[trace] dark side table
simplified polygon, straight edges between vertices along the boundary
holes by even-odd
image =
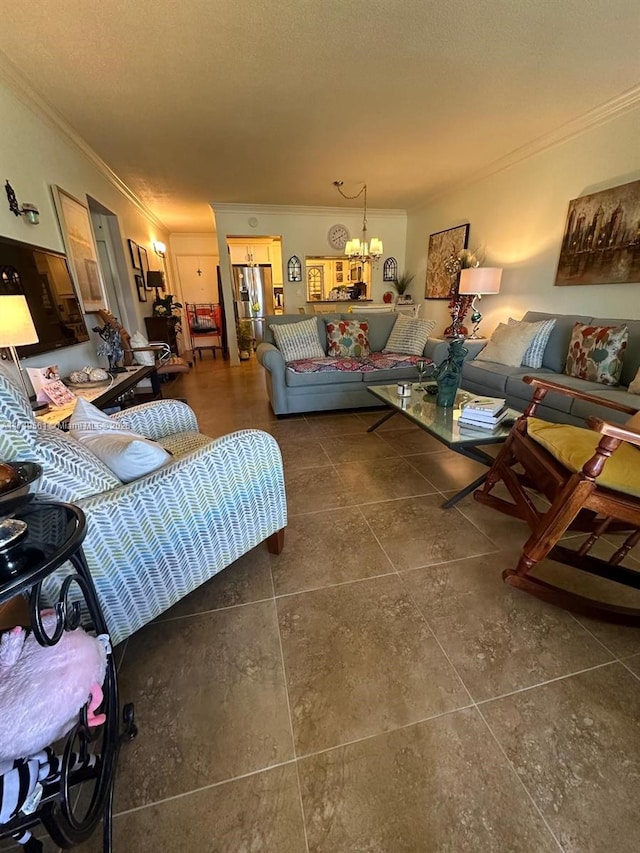
[[[65,630],[73,630],[79,626],[96,635],[109,633],[81,547],[86,533],[86,521],[82,510],[70,504],[48,502],[37,499],[13,511],[10,517],[27,523],[27,531],[11,550],[0,552],[0,605],[19,594],[28,594],[31,626],[36,639],[43,646],[56,645]],[[0,827],[0,840],[43,825],[55,843],[66,850],[85,841],[103,818],[103,851],[110,853],[112,842],[112,814],[114,778],[120,743],[135,736],[133,705],[126,705],[123,710],[124,728],[121,732],[116,668],[112,654],[108,654],[105,680],[103,686],[104,699],[100,710],[106,715],[106,723],[93,730],[87,726],[87,706],[80,710],[77,722],[66,738],[61,757],[61,772],[54,781],[43,783],[44,791],[36,811],[28,815],[20,815]],[[47,599],[43,593],[43,582],[68,560],[72,568],[60,581],[55,601],[49,583]],[[56,624],[52,634],[47,634],[41,615],[42,609],[55,609]],[[73,753],[82,760],[91,754],[96,757],[94,765],[73,771]],[[42,850],[42,844],[33,837],[25,848],[29,853]]]

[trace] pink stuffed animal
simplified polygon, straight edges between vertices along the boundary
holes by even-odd
[[[89,724],[93,726],[102,725],[106,716],[94,714],[103,699],[101,687],[106,673],[106,656],[109,649],[108,637],[93,637],[80,628],[64,632],[59,642],[52,646],[41,646],[32,633],[18,627],[3,634],[0,640],[0,773],[4,763],[33,755],[67,734],[76,723],[80,709],[89,701]],[[56,622],[55,615],[45,614],[42,621],[46,632],[51,636]]]

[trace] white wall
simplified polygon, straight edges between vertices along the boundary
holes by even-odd
[[[220,257],[225,257],[227,236],[249,234],[248,220],[253,217],[257,218],[256,232],[260,235],[282,236],[282,260],[284,271],[284,299],[287,313],[295,313],[298,306],[306,303],[306,282],[292,283],[287,281],[286,269],[288,260],[293,254],[300,258],[304,274],[304,260],[306,255],[330,255],[334,253],[328,243],[327,234],[332,225],[342,223],[348,228],[352,237],[361,236],[362,208],[292,207],[217,204],[213,202]],[[404,269],[407,218],[404,210],[368,210],[368,234],[383,241],[385,257],[392,256],[397,259],[400,271]],[[373,272],[372,299],[381,302],[383,292],[389,288],[382,283],[382,261]],[[232,313],[227,311],[228,331],[232,363],[238,363],[235,342],[235,326]],[[232,300],[231,273],[228,264],[220,263],[225,300]]]
[[[555,311],[613,318],[640,318],[640,284],[621,284],[554,287],[554,281],[568,205],[571,199],[640,178],[640,109],[636,109],[500,172],[437,199],[418,210],[409,211],[407,233],[407,267],[417,273],[412,289],[415,295],[424,290],[429,234],[464,223],[470,223],[469,248],[486,247],[485,266],[500,266],[504,268],[500,295],[484,297],[480,306],[484,316],[481,332],[487,333],[508,316],[520,317],[527,310]],[[439,332],[449,323],[446,301],[428,300],[420,314],[437,319]]]
[[[128,280],[118,282],[122,288],[129,288],[133,298],[126,301],[135,315],[122,318],[132,332],[136,326],[144,329],[143,316],[151,314],[151,303],[138,303],[126,241],[128,237],[147,248],[151,268],[158,268],[152,246],[154,240],[169,241],[168,232],[144,212],[116,186],[117,180],[111,180],[66,136],[32,106],[21,100],[7,84],[0,80],[0,114],[3,118],[0,140],[0,160],[3,168],[2,179],[10,181],[21,204],[27,202],[37,205],[40,210],[40,225],[35,227],[26,224],[23,217],[16,217],[9,211],[4,192],[0,201],[0,235],[60,251],[64,250],[51,192],[51,185],[59,185],[69,193],[85,202],[88,194],[118,216]],[[24,363],[34,366],[58,363],[63,374],[86,363],[98,363],[94,342],[89,342],[31,358]],[[89,330],[97,321],[97,315],[90,314],[85,316]]]

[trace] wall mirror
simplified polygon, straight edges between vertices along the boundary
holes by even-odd
[[[361,261],[344,256],[305,256],[305,278],[307,289],[307,302],[330,301],[348,298],[370,298],[371,272],[369,263],[364,265]]]

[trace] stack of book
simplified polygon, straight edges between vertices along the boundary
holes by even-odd
[[[499,428],[502,422],[506,419],[508,412],[505,399],[481,397],[472,399],[465,404],[459,419],[459,425],[461,429],[494,431]]]

